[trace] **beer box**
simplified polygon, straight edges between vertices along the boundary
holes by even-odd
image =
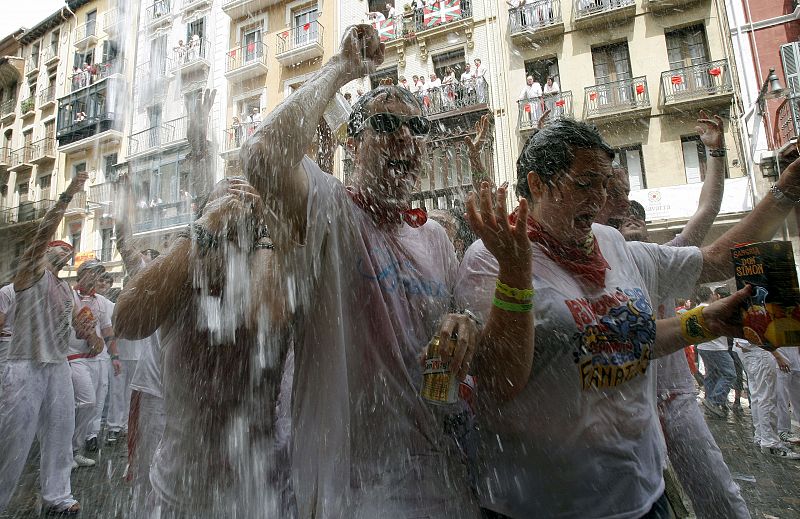
[[[754,292],[743,311],[743,326],[745,339],[756,345],[775,347],[800,345],[800,293],[791,242],[785,241],[772,241],[736,246],[732,251],[737,289],[741,289],[748,284],[752,285]]]

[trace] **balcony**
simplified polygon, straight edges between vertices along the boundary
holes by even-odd
[[[35,111],[35,95],[30,95],[30,96],[22,100],[20,104],[20,110],[22,118],[26,118],[34,115]]]
[[[798,147],[798,136],[800,133],[800,95],[795,94],[785,99],[778,109],[776,119],[775,129],[776,145],[777,151],[780,156],[788,155],[792,149]]]
[[[60,60],[57,47],[50,47],[44,50],[42,60],[47,68],[52,67],[58,64]]]
[[[105,183],[90,186],[89,191],[89,201],[94,204],[98,204],[104,206],[109,206],[112,202],[113,204],[115,191],[113,182],[103,182]]]
[[[404,33],[405,19],[403,15],[397,15],[397,16],[380,21],[373,22],[372,24],[378,34],[381,42],[388,45],[396,41],[402,41]]]
[[[97,20],[93,20],[77,27],[74,32],[74,46],[79,50],[84,50],[96,45],[98,40],[97,33]]]
[[[249,136],[253,134],[259,123],[246,122],[238,124],[224,130],[223,133],[221,157],[227,161],[234,160],[238,160],[240,148],[242,144]]]
[[[279,4],[281,0],[224,0],[222,6],[223,11],[231,18],[234,19],[244,18],[263,10],[271,6]]]
[[[48,137],[35,142],[31,145],[32,153],[31,163],[38,165],[54,161],[56,156],[55,147],[55,138],[51,137]]]
[[[574,19],[576,27],[580,29],[602,25],[613,25],[626,22],[632,20],[635,15],[636,7],[635,0],[575,0],[574,9]]]
[[[585,87],[584,110],[584,119],[591,120],[636,118],[649,113],[651,108],[646,78],[645,76],[627,79]]]
[[[11,151],[10,156],[9,171],[17,172],[21,172],[29,170],[33,168],[32,158],[33,154],[31,144],[15,150]]]
[[[46,213],[55,203],[51,200],[40,200],[35,202],[22,202],[19,206],[0,210],[0,228],[8,227],[14,225],[29,222],[34,222],[44,217]]]
[[[213,2],[210,0],[182,0],[182,8],[184,12],[189,13],[193,11],[205,8],[210,7]]]
[[[207,74],[210,67],[211,52],[209,40],[202,38],[190,40],[187,44],[177,47],[173,50],[172,71],[182,76],[200,73],[201,74]]]
[[[193,218],[193,213],[191,204],[186,201],[180,201],[176,202],[160,203],[145,207],[137,208],[133,229],[134,234],[136,234],[168,229],[184,225],[191,222]]]
[[[697,0],[643,0],[642,4],[644,7],[652,12],[667,11],[677,11],[689,5],[697,3]]]
[[[0,168],[7,168],[10,164],[10,156],[11,150],[7,147],[2,147],[0,150]]]
[[[733,88],[730,69],[727,60],[718,60],[682,68],[665,71],[661,73],[661,103],[665,112],[675,112],[682,113],[686,111],[718,105],[728,105],[733,95]]]
[[[93,251],[94,258],[102,263],[109,263],[113,261],[114,257],[114,249],[110,243],[106,247],[99,249]]]
[[[119,34],[122,23],[123,22],[121,12],[116,8],[106,12],[103,17],[103,29],[109,36],[113,36]]]
[[[25,69],[26,75],[29,79],[38,76],[40,69],[40,64],[39,53],[28,57],[25,62]]]
[[[125,60],[121,58],[115,58],[105,62],[94,64],[85,69],[72,73],[69,77],[71,85],[71,92],[75,92],[79,90],[98,83],[104,79],[119,74],[124,74],[125,66]]]
[[[532,41],[536,41],[563,34],[564,30],[560,0],[539,0],[509,10],[509,32],[515,44],[524,45]]]
[[[267,59],[267,45],[261,42],[254,42],[243,46],[234,48],[229,50],[226,57],[226,65],[225,76],[229,81],[238,82],[252,78],[261,75],[266,74],[268,70]]]
[[[171,4],[170,0],[157,0],[145,10],[145,19],[148,29],[152,30],[170,25],[172,20]]]
[[[55,92],[56,88],[55,85],[52,85],[39,92],[38,96],[39,104],[39,109],[44,110],[53,106],[55,106]]]
[[[324,51],[323,46],[324,27],[316,20],[307,23],[301,26],[293,27],[282,32],[277,35],[276,59],[284,66],[289,66],[322,56]]]
[[[454,29],[454,24],[462,25],[468,20],[472,18],[471,0],[442,0],[424,8],[420,11],[413,13],[413,25],[417,37],[425,37],[440,33],[448,32]]]
[[[416,94],[422,105],[424,115],[433,120],[460,114],[484,109],[488,109],[488,103],[490,95],[488,83],[483,79],[464,82],[457,85],[430,88],[423,93]]]
[[[73,199],[69,202],[65,211],[65,215],[85,214],[87,211],[87,196],[85,191],[81,191],[73,195]]]
[[[13,97],[12,99],[8,99],[0,104],[0,123],[6,124],[14,120],[16,116],[16,109],[17,99]]]
[[[165,148],[180,145],[186,143],[187,117],[182,117],[156,126],[151,127],[133,134],[129,138],[129,143],[128,152],[130,156],[147,154],[155,152]]]
[[[536,128],[539,119],[546,109],[551,111],[544,124],[550,121],[566,117],[573,118],[573,96],[571,91],[566,91],[555,94],[547,94],[540,98],[532,100],[523,99],[518,101],[518,128],[520,132],[525,132]]]

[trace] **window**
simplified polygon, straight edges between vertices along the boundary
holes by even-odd
[[[97,11],[96,10],[89,12],[86,16],[86,28],[85,35],[88,36],[95,34],[96,25]]]
[[[302,46],[316,41],[318,37],[318,27],[316,21],[319,16],[318,6],[313,6],[296,10],[292,12],[292,19],[294,31],[294,46]]]
[[[167,36],[163,35],[151,41],[150,54],[150,60],[151,72],[163,75],[166,73],[167,43]]]
[[[553,77],[560,85],[558,61],[556,57],[552,57],[551,58],[547,58],[525,61],[525,68],[526,76],[532,76],[543,88],[546,83],[548,77]]]
[[[75,52],[73,66],[81,69],[84,64],[92,65],[94,62],[94,49],[90,49],[83,52]]]
[[[32,143],[32,139],[33,135],[32,130],[28,130],[23,133],[23,145],[25,148],[29,147]]]
[[[262,57],[263,53],[263,46],[261,45],[262,37],[262,28],[260,24],[256,24],[242,29],[241,34],[241,46],[245,49],[244,60],[247,63]]]
[[[633,145],[619,148],[615,150],[615,161],[619,163],[622,167],[626,169],[629,177],[630,189],[635,190],[645,189],[647,187],[641,145]]]
[[[705,29],[703,25],[699,24],[667,32],[665,36],[667,47],[668,57],[671,69],[676,69],[698,64],[704,63],[708,61],[708,54]]]
[[[29,189],[29,185],[27,181],[17,184],[17,190],[19,198],[19,203],[22,204],[28,201]]]
[[[705,181],[706,167],[706,150],[704,145],[696,135],[681,137],[681,141],[686,181],[688,183],[696,183]],[[725,163],[725,178],[729,178],[729,172],[726,160]]]
[[[41,43],[37,42],[32,45],[31,50],[31,60],[34,66],[34,67],[38,67],[39,63],[40,45],[40,44]]]
[[[193,36],[196,35],[201,39],[205,38],[205,18],[201,18],[191,22],[187,25],[187,29],[186,42],[190,41]]]
[[[53,120],[49,120],[44,123],[44,132],[43,137],[46,138],[50,138],[55,137],[55,121]]]
[[[73,165],[73,179],[79,173],[85,172],[87,169],[87,165],[84,161],[80,163],[76,164]]]
[[[103,42],[102,57],[102,63],[107,63],[112,61],[116,59],[119,53],[116,42],[111,40],[107,40]]]
[[[594,74],[597,85],[631,78],[631,66],[627,41],[621,43],[592,48],[592,54]]]
[[[398,78],[397,68],[395,67],[394,67],[376,71],[375,73],[370,75],[370,82],[371,88],[375,88],[379,85],[381,80],[387,79],[387,78],[392,80],[394,85],[396,85],[399,83]]]
[[[99,260],[103,262],[107,262],[111,261],[112,257],[112,250],[113,228],[103,228],[100,230],[101,236],[101,248],[99,252]]]
[[[51,33],[50,40],[50,51],[53,57],[58,56],[58,51],[60,34],[60,30],[56,30]]]
[[[47,174],[39,177],[40,199],[46,200],[47,199],[51,199],[51,175]]]
[[[103,172],[105,181],[108,182],[113,176],[114,166],[117,162],[118,158],[117,152],[112,154],[106,155],[103,158]]]
[[[780,51],[781,57],[787,89],[791,91],[794,95],[800,95],[800,42],[793,42],[781,46]]]
[[[368,0],[368,8],[369,12],[379,12],[388,17],[389,9],[387,8],[387,4],[391,7],[395,7],[395,0]]]
[[[75,232],[70,235],[70,239],[71,245],[72,245],[75,252],[76,252],[80,251],[81,239],[81,232],[80,231],[76,232]],[[73,257],[73,262],[74,260],[74,255]]]
[[[432,63],[438,78],[443,78],[446,74],[446,69],[449,67],[455,71],[456,78],[460,78],[461,74],[464,70],[464,65],[466,61],[464,49],[457,49],[433,56],[432,57]]]

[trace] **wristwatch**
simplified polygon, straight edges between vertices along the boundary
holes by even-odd
[[[773,184],[770,189],[770,192],[773,196],[778,202],[787,202],[796,205],[800,204],[800,199],[792,199],[777,186],[777,184]]]

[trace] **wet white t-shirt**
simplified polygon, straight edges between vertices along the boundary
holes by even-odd
[[[465,468],[444,425],[445,415],[454,410],[449,406],[438,407],[425,403],[419,395],[422,377],[419,355],[437,330],[439,319],[449,311],[457,266],[454,250],[443,228],[431,220],[415,230],[404,223],[391,232],[378,229],[369,216],[351,201],[343,185],[307,158],[302,161],[308,176],[309,187],[305,244],[287,253],[288,276],[303,316],[302,335],[295,344],[295,377],[292,420],[293,482],[300,517],[339,518],[477,517],[479,513],[468,487]]]
[[[543,513],[552,518],[637,518],[647,513],[663,491],[664,446],[655,409],[654,373],[650,364],[655,333],[654,311],[647,293],[647,287],[622,236],[612,228],[594,224],[593,228],[601,251],[609,264],[604,289],[591,289],[576,283],[573,276],[547,257],[538,244],[532,244],[535,324],[535,350],[531,377],[522,392],[509,402],[485,406],[479,418],[481,439],[478,483],[482,506],[515,518],[539,517]],[[485,319],[489,314],[498,271],[497,261],[479,240],[468,249],[459,271],[455,300]],[[660,260],[671,263],[692,252],[684,249],[669,249]]]
[[[163,397],[161,373],[161,349],[158,330],[153,335],[140,341],[132,341],[135,342],[146,342],[141,352],[131,383],[131,389],[149,394],[159,398]]]
[[[96,321],[95,332],[102,340],[103,337],[102,330],[111,326],[111,318],[113,314],[113,303],[101,295],[86,296],[80,295],[77,291],[73,290],[73,295],[75,307],[79,312],[83,307],[88,307]],[[88,354],[90,349],[87,340],[78,338],[74,329],[71,329],[69,341],[69,355],[84,354]],[[94,357],[90,357],[91,360],[99,360],[108,359],[107,347],[104,347],[102,352]]]
[[[12,283],[0,288],[0,313],[4,314],[5,318],[4,323],[0,332],[0,362],[5,361],[8,351],[8,346],[13,333],[15,313],[15,304],[16,298],[13,285]]]
[[[696,345],[696,350],[707,351],[728,351],[728,337],[718,337],[710,341],[702,343]],[[708,303],[702,303],[697,306],[703,307],[704,306],[708,306]]]

